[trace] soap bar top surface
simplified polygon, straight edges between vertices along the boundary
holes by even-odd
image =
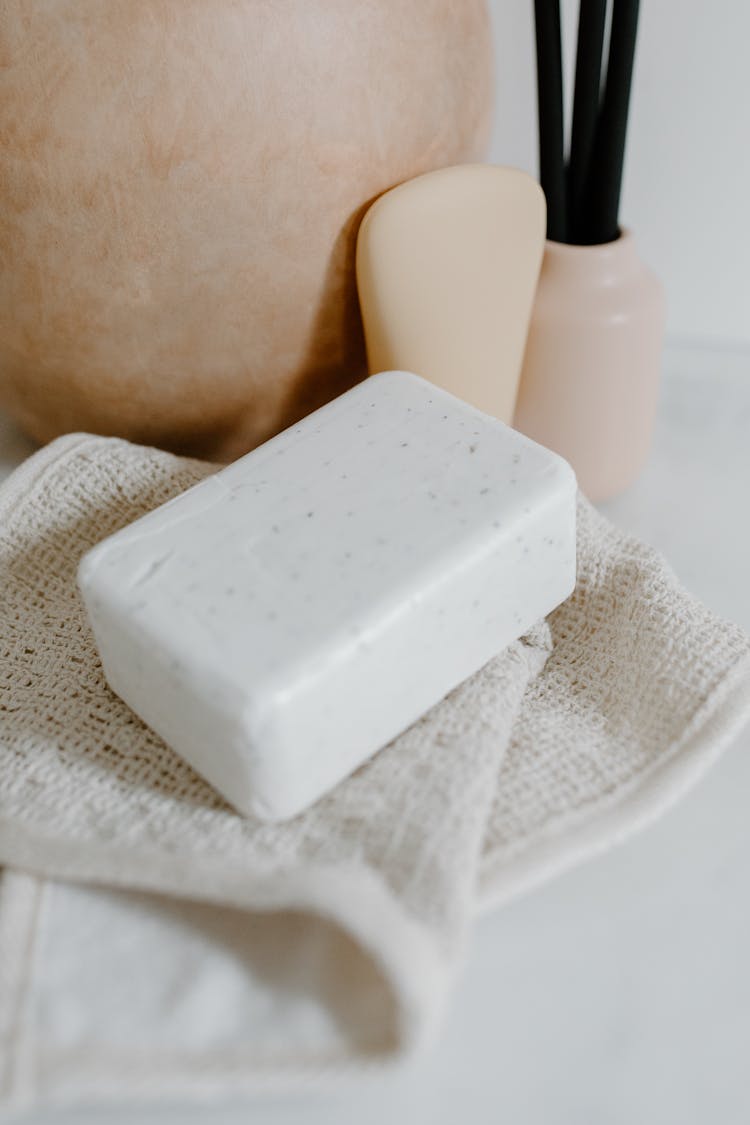
[[[550,476],[566,467],[536,445],[410,374],[389,372],[371,378],[349,393],[121,532],[91,556],[89,567],[106,570],[111,585],[146,629],[179,619],[181,642],[210,658],[214,653],[241,690],[286,684],[291,659],[303,666],[320,651],[322,636],[340,653],[377,629],[384,613],[406,592],[438,582],[453,556],[484,549],[488,533],[516,524],[544,495]]]
[[[239,807],[270,815],[290,815],[363,760],[571,592],[574,578],[574,477],[562,459],[415,375],[393,371],[372,377],[246,456],[98,545],[82,561],[79,578],[110,684],[151,725]],[[216,743],[204,755],[198,738]]]

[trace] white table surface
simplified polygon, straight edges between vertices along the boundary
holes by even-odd
[[[481,921],[440,1042],[432,1054],[403,1071],[360,1090],[215,1107],[181,1106],[41,1112],[19,1118],[26,1125],[81,1123],[103,1125],[300,1125],[464,1125],[748,1125],[750,1121],[750,730],[711,773],[668,817],[625,845]],[[668,356],[654,452],[646,472],[629,494],[605,507],[611,518],[662,549],[683,581],[718,612],[750,627],[750,354],[672,349]],[[32,447],[0,418],[0,473],[20,461]]]

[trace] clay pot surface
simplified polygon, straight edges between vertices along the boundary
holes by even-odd
[[[353,270],[355,232],[364,209],[380,192],[418,173],[483,156],[492,105],[491,45],[485,0],[112,0],[3,0],[0,4],[0,403],[39,441],[82,428],[215,458],[234,458],[348,387],[364,374],[364,353]]]

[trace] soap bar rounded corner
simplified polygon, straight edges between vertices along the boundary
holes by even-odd
[[[104,543],[98,543],[86,551],[80,559],[76,568],[76,586],[86,602],[92,592],[99,572],[101,559],[104,549]]]
[[[375,379],[381,385],[394,384],[397,388],[401,385],[410,384],[415,387],[428,387],[432,393],[436,390],[435,386],[416,372],[402,368],[387,368],[373,373],[367,377],[366,384]]]
[[[554,477],[558,480],[561,486],[571,491],[575,497],[578,492],[578,482],[576,472],[572,465],[565,457],[553,450],[548,449],[545,445],[545,448],[551,459],[550,463],[553,467]]]
[[[369,383],[376,381],[379,383],[398,382],[405,379],[410,380],[418,380],[424,382],[420,376],[414,372],[398,368],[388,368],[371,373],[364,382]]]
[[[528,447],[543,451],[548,466],[547,475],[558,483],[562,489],[570,490],[575,496],[578,492],[578,482],[575,470],[571,463],[562,455],[556,451],[528,436],[514,426],[510,426],[519,441]]]

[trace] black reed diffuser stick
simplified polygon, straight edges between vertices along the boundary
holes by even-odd
[[[565,164],[560,0],[535,0],[539,129],[540,182],[547,198],[548,216],[547,236],[550,240],[586,244],[606,243],[620,237],[618,217],[640,0],[613,0],[607,72],[602,95],[601,62],[608,0],[581,0],[570,164]]]
[[[586,202],[600,103],[602,58],[607,8],[607,0],[580,0],[573,111],[567,191],[568,207],[568,236],[571,242],[582,244],[598,241],[591,230]]]
[[[613,0],[609,55],[605,88],[596,134],[590,177],[587,207],[591,232],[595,234],[597,242],[609,242],[619,237],[619,225],[618,221],[631,86],[638,22],[639,0]]]
[[[566,241],[566,181],[564,149],[563,96],[560,0],[535,0],[535,15],[537,64],[540,181],[547,200],[547,238],[557,241]]]

